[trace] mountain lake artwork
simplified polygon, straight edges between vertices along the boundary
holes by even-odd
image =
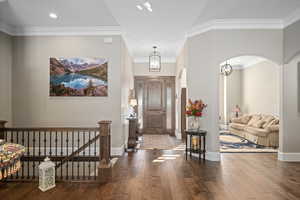
[[[108,81],[108,63],[107,59],[99,58],[56,58],[52,57],[50,60],[50,96],[107,96],[108,91],[107,79]]]

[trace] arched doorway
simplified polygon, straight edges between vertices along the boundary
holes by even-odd
[[[220,68],[224,68],[225,65],[232,70],[228,74],[224,73],[220,73],[219,78],[219,126],[220,133],[219,137],[220,143],[220,153],[232,152],[239,153],[277,153],[280,144],[281,132],[280,126],[281,122],[281,98],[282,94],[281,89],[282,82],[281,78],[282,74],[280,66],[272,61],[263,57],[246,55],[248,56],[239,56],[231,58],[220,63]]]

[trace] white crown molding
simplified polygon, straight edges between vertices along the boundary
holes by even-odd
[[[176,63],[176,57],[163,57],[162,55],[161,59],[161,63]],[[138,57],[134,58],[134,63],[148,63],[149,61],[149,57]]]
[[[282,29],[284,28],[283,24],[283,20],[279,19],[215,19],[217,20],[212,20],[194,27],[186,34],[187,37],[191,37],[211,30],[241,29]]]
[[[300,162],[300,153],[290,153],[278,152],[278,160],[288,162]]]
[[[120,26],[101,26],[79,27],[14,27],[6,25],[2,23],[1,25],[0,23],[0,30],[14,36],[71,36],[90,35],[92,36],[97,35],[121,35],[122,33]]]

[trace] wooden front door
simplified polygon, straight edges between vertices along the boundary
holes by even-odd
[[[174,135],[175,123],[175,105],[175,77],[135,77],[135,83],[136,97],[138,101],[138,116],[141,132],[144,134],[167,134]]]

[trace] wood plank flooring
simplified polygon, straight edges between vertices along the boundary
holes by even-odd
[[[296,200],[300,199],[300,163],[286,163],[277,161],[276,154],[222,154],[222,162],[207,162],[199,164],[197,160],[185,161],[183,151],[163,151],[159,150],[141,151],[126,154],[119,160],[114,169],[114,177],[112,182],[104,185],[86,184],[74,184],[58,183],[56,188],[44,193],[37,189],[37,183],[4,183],[0,184],[0,200],[25,200],[29,199],[56,200],[94,200],[96,199],[103,200],[198,200]]]

